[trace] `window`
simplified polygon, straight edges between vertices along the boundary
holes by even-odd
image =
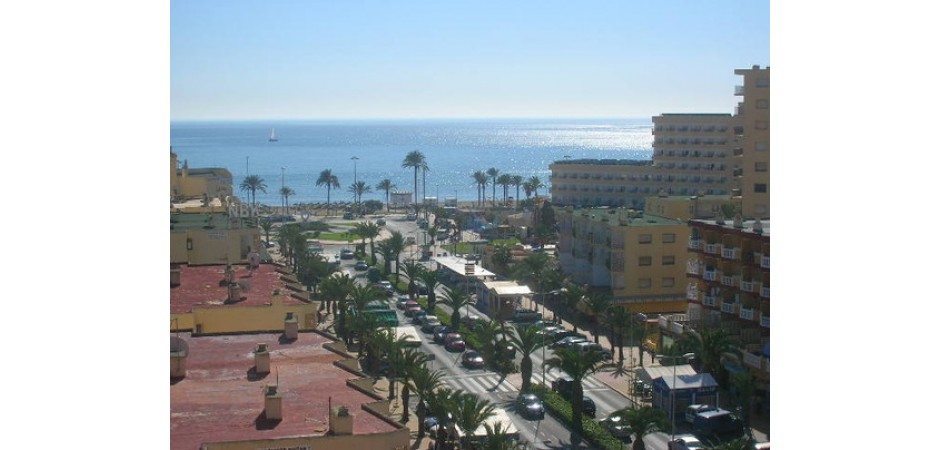
[[[647,244],[652,243],[652,235],[650,234],[640,234],[638,242],[641,244]]]
[[[675,263],[675,256],[673,255],[669,255],[667,256],[663,256],[662,259],[662,265],[674,265]]]
[[[669,277],[665,277],[663,278],[662,279],[662,287],[673,287],[675,284],[675,278]]]
[[[673,243],[676,241],[676,237],[675,233],[664,233],[662,236],[662,242],[665,243]]]
[[[769,144],[765,142],[759,142],[755,143],[755,151],[761,152],[768,151],[769,149]]]
[[[641,288],[650,288],[651,286],[651,279],[649,278],[642,278],[638,280],[638,287]]]
[[[766,172],[770,169],[768,168],[769,164],[768,162],[755,162],[754,165],[754,171],[757,172]]]
[[[758,99],[756,103],[756,107],[759,109],[768,109],[769,107],[769,100],[767,99]]]
[[[769,122],[767,121],[756,121],[755,124],[755,129],[760,130],[767,130],[769,127]]]
[[[639,264],[639,266],[650,266],[652,263],[652,257],[650,256],[642,256],[638,258]]]
[[[754,184],[754,192],[757,193],[767,193],[768,189],[767,184],[761,183],[758,183]]]

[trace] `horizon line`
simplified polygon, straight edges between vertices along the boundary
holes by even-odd
[[[421,118],[417,117],[399,118],[394,117],[350,118],[196,118],[170,119],[170,122],[290,122],[328,122],[379,121],[460,121],[483,120],[505,121],[514,120],[648,120],[652,121],[652,116],[644,117],[601,117],[596,117],[427,117]]]

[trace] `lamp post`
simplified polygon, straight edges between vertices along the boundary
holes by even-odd
[[[671,436],[670,441],[675,440],[675,399],[676,395],[677,365],[679,359],[684,361],[695,356],[695,353],[686,353],[682,355],[655,355],[661,360],[665,358],[671,359],[673,364],[673,381],[670,390],[670,409],[671,431]]]
[[[355,187],[358,183],[357,172],[357,162],[359,158],[356,156],[354,156],[349,159],[353,160],[354,164],[354,185]],[[354,199],[356,203],[358,207],[358,197],[354,191]]]
[[[281,168],[282,176],[282,186],[281,190],[284,204],[284,215],[287,215],[287,198],[288,197],[283,194],[285,186],[284,178],[285,170],[286,168],[282,166]]]

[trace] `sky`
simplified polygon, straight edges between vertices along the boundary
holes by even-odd
[[[236,119],[500,118],[650,117],[665,112],[731,112],[736,102],[732,89],[740,80],[733,69],[770,65],[770,1],[537,1],[506,2],[496,1],[186,1],[170,1],[170,102],[171,120]]]

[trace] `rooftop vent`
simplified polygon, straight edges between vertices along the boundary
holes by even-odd
[[[289,340],[293,340],[297,339],[298,335],[298,329],[299,327],[297,319],[293,312],[288,312],[285,317],[284,324],[284,332],[285,338]]]
[[[272,384],[270,385],[266,385],[264,389],[264,410],[265,418],[269,420],[282,420],[282,397],[278,390],[277,384]]]
[[[265,343],[258,343],[255,352],[254,350],[255,372],[259,374],[270,373],[270,354]]]
[[[188,355],[188,343],[184,340],[176,336],[171,336],[171,347],[170,351],[171,355],[171,369],[170,378],[181,378],[186,376],[186,359]]]
[[[330,433],[334,435],[353,435],[353,423],[354,415],[349,411],[348,407],[342,405],[332,408],[331,407],[329,429]]]

